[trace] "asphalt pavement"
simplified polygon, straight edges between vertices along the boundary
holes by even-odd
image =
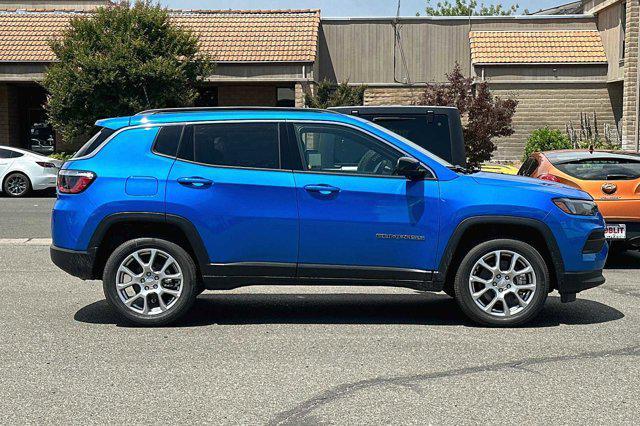
[[[49,224],[39,224],[53,202],[30,199],[15,205],[0,198],[0,290],[3,297],[0,306],[0,424],[47,423],[108,423],[323,424],[637,424],[640,416],[640,279],[640,254],[633,253],[610,259],[604,286],[582,293],[574,304],[561,304],[557,294],[551,294],[541,317],[525,328],[494,329],[475,326],[466,320],[451,299],[442,294],[422,294],[410,290],[382,288],[252,287],[201,295],[189,316],[176,326],[154,329],[132,327],[120,320],[106,304],[99,281],[82,282],[57,269],[49,260],[46,233]]]

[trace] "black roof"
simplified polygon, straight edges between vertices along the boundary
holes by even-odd
[[[552,164],[560,164],[570,162],[581,161],[593,159],[601,160],[604,159],[620,159],[640,161],[640,154],[631,152],[619,151],[595,151],[591,152],[587,150],[561,150],[557,151],[548,151],[543,153]]]

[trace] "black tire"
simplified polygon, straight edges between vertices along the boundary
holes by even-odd
[[[31,192],[32,186],[29,178],[24,174],[20,172],[13,172],[6,176],[3,183],[3,192],[10,197],[18,198],[23,197],[27,195]],[[21,181],[24,186],[24,190],[18,193],[10,190],[10,184],[16,180]]]
[[[497,239],[482,243],[473,248],[463,259],[456,274],[454,285],[455,298],[462,311],[473,321],[483,325],[509,327],[523,324],[531,320],[539,314],[545,303],[549,291],[550,279],[548,268],[543,258],[537,250],[528,244],[521,241],[506,239]],[[497,250],[509,250],[525,258],[529,263],[535,274],[536,280],[536,288],[527,306],[522,310],[507,317],[496,316],[484,311],[477,305],[472,296],[469,281],[474,266],[480,259]],[[499,288],[495,290],[488,290],[497,292]]]
[[[199,290],[195,263],[191,256],[181,247],[171,242],[165,240],[152,238],[141,238],[128,241],[116,248],[109,257],[105,266],[103,277],[103,288],[105,296],[110,305],[123,317],[136,324],[146,326],[160,326],[169,324],[176,321],[187,313],[193,305]],[[182,292],[173,305],[163,312],[152,316],[135,312],[124,304],[116,288],[116,282],[119,266],[129,256],[140,249],[158,249],[165,252],[175,259],[182,272]]]

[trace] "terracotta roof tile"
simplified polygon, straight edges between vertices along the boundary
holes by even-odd
[[[320,16],[319,10],[270,10],[268,11],[191,11],[171,12],[171,19],[178,25],[191,30],[198,36],[202,50],[220,62],[314,62],[316,57]],[[89,16],[88,14],[52,12],[45,13],[0,13],[0,62],[49,62],[55,60],[47,42],[58,37],[68,27],[70,19],[75,16]]]
[[[515,64],[538,63],[601,63],[607,60],[601,37],[597,30],[571,30],[569,31],[472,31],[469,35],[472,59],[473,64],[504,64],[511,63]]]

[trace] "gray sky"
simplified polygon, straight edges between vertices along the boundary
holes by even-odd
[[[160,0],[162,4],[171,8],[182,9],[298,9],[320,8],[324,17],[363,16],[392,16],[396,14],[397,0],[235,0],[231,1],[227,0]],[[527,8],[533,11],[565,3],[570,0],[522,0],[512,2],[519,4],[521,11]],[[426,0],[402,0],[401,14],[405,16],[413,16],[418,11],[422,12],[426,4]],[[505,5],[513,3],[509,1],[485,0],[484,4],[494,4],[501,3]],[[433,0],[432,5],[438,2]]]

